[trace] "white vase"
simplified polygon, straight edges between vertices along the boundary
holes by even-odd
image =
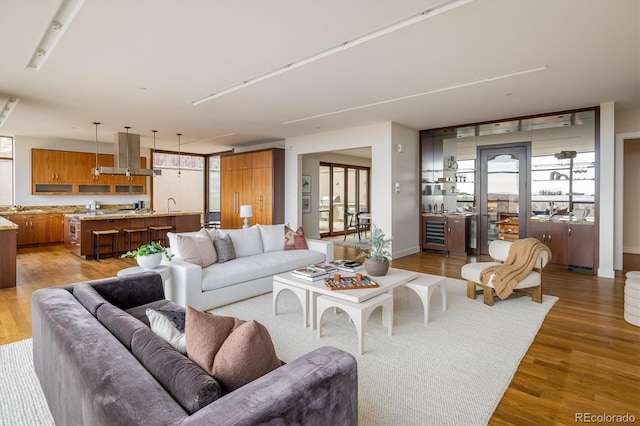
[[[150,255],[142,256],[137,256],[136,259],[139,266],[146,270],[152,270],[158,267],[162,260],[162,253],[155,253]]]

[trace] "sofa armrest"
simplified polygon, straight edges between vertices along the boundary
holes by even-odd
[[[174,259],[170,261],[163,257],[162,264],[169,267],[169,275],[170,279],[165,288],[165,297],[169,300],[186,308],[187,305],[200,298],[202,293],[202,280],[203,276],[201,267],[197,265],[190,263],[180,259]]]
[[[329,241],[320,240],[314,239],[306,239],[307,245],[310,250],[317,251],[325,254],[325,261],[330,262],[334,260],[334,247],[333,242]]]
[[[228,394],[198,411],[184,421],[182,425],[209,425],[213,424],[226,425],[287,424],[322,425],[357,425],[358,413],[358,401],[357,362],[352,355],[334,347],[321,347]]]

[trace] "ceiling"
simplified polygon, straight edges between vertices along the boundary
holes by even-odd
[[[100,121],[98,140],[113,143],[115,133],[130,125],[132,133],[142,134],[142,146],[152,146],[152,128],[157,130],[157,148],[175,151],[179,132],[184,152],[209,153],[297,136],[387,121],[423,129],[594,106],[606,101],[615,101],[617,110],[640,109],[640,0],[511,0],[478,0],[196,106],[191,101],[259,76],[439,4],[438,0],[316,1],[86,0],[39,71],[26,66],[59,7],[60,0],[0,0],[0,106],[11,96],[20,100],[0,130],[0,134],[95,141],[94,121]],[[538,70],[514,76],[523,70]]]

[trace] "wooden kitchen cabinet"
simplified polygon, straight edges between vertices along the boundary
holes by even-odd
[[[567,264],[570,268],[575,267],[593,269],[594,265],[594,251],[595,229],[594,225],[588,224],[577,224],[567,223],[567,248],[566,252],[567,258]]]
[[[471,224],[471,217],[456,217],[448,216],[428,215],[422,217],[422,250],[430,250],[445,251],[454,256],[466,256],[470,248]]]
[[[551,252],[551,264],[566,265],[567,261],[567,251],[566,228],[566,223],[545,221],[530,220],[528,223],[527,232],[527,236],[537,239],[548,246]]]
[[[231,155],[221,157],[221,227],[226,229],[241,228],[244,220],[239,215],[240,205],[253,205],[253,217],[248,219],[251,225],[258,223],[262,224],[283,223],[284,219],[284,150],[278,149],[260,151]]]
[[[94,172],[96,162],[95,153],[61,151],[38,149],[32,149],[32,194],[37,195],[76,194],[91,195],[136,194],[147,194],[147,176],[132,176],[100,174],[96,176]],[[98,167],[114,167],[114,156],[107,154],[98,154]],[[146,157],[140,157],[140,168],[146,168]]]
[[[17,239],[17,246],[21,246],[46,243],[51,242],[50,240],[48,228],[49,224],[49,216],[41,214],[18,214],[11,216],[11,221],[17,225],[18,227],[16,239]]]
[[[74,160],[70,152],[52,150],[32,149],[32,194],[51,193],[72,193],[74,189],[75,171]]]
[[[447,250],[450,255],[459,256],[464,256],[466,257],[470,247],[471,227],[471,217],[447,217]]]

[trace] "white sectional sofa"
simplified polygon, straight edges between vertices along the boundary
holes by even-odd
[[[165,296],[173,302],[186,307],[187,305],[203,310],[227,304],[272,291],[272,279],[273,275],[316,263],[334,260],[333,243],[325,241],[306,239],[308,250],[285,250],[285,225],[256,225],[249,228],[236,230],[209,230],[213,237],[214,232],[220,236],[230,235],[236,254],[236,258],[222,263],[215,263],[203,268],[195,264],[184,261],[178,249],[178,235],[196,235],[201,231],[180,234],[168,233],[171,253],[176,256],[170,262],[163,258],[163,264],[169,267],[170,277],[165,289]]]

